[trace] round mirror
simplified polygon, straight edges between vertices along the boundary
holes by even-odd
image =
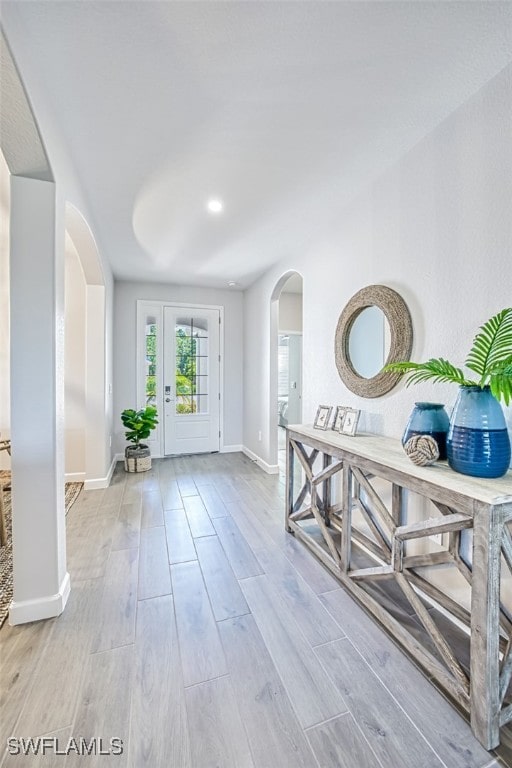
[[[357,374],[366,379],[373,378],[382,369],[388,356],[390,348],[390,331],[389,324],[382,310],[375,305],[362,310],[353,323],[349,333],[349,356],[352,366]]]
[[[412,324],[408,308],[401,296],[389,287],[381,285],[372,285],[362,289],[350,299],[339,318],[335,338],[335,357],[339,375],[347,387],[356,394],[368,398],[378,397],[390,391],[400,379],[400,374],[383,372],[383,366],[392,362],[409,359],[412,346]]]

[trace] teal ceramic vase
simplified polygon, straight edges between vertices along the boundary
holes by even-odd
[[[417,435],[427,435],[431,436],[436,440],[439,450],[439,459],[447,459],[446,439],[449,427],[449,419],[443,404],[426,402],[416,402],[402,437],[402,443],[404,446],[408,439]]]
[[[452,469],[463,474],[485,478],[495,478],[504,475],[510,466],[511,452],[510,440],[502,408],[500,404],[492,394],[489,387],[461,386],[451,418],[447,441],[447,452],[448,462]]]

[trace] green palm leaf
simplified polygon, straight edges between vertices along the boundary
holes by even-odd
[[[498,401],[503,400],[507,406],[512,402],[512,306],[502,310],[483,325],[477,333],[466,361],[466,366],[480,376],[480,380],[476,382],[465,378],[463,371],[442,358],[434,358],[422,363],[406,361],[389,364],[382,369],[388,372],[408,375],[407,386],[429,380],[438,383],[452,382],[462,386],[477,386],[481,388],[489,385],[492,393]]]
[[[505,308],[486,322],[480,329],[475,338],[471,349],[466,360],[466,366],[482,377],[479,385],[483,386],[494,368],[509,359],[512,346],[512,308]]]
[[[492,394],[499,400],[503,399],[507,407],[512,400],[512,356],[510,356],[504,363],[495,365],[490,373],[489,382]]]
[[[477,383],[466,379],[462,370],[454,366],[448,361],[439,357],[438,359],[431,359],[424,363],[402,362],[387,365],[384,370],[390,372],[396,372],[404,374],[408,373],[407,386],[425,381],[430,380],[436,383],[455,383],[468,386],[475,385]]]

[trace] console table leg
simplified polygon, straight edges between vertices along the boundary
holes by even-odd
[[[322,502],[323,508],[323,514],[324,522],[327,527],[330,527],[330,522],[329,513],[331,502],[331,479],[330,477],[324,481],[323,486]],[[332,457],[329,454],[323,453],[323,469],[329,467],[332,461]]]
[[[499,716],[500,710],[499,687],[499,614],[502,522],[499,510],[492,506],[475,504],[473,539],[473,566],[471,620],[471,684],[470,688],[471,726],[474,734],[486,749],[491,749],[499,744]]]
[[[285,530],[291,533],[291,529],[289,525],[289,518],[293,511],[294,483],[294,451],[292,443],[288,435],[287,436],[286,465],[287,506],[286,509]]]
[[[350,466],[345,462],[342,469],[342,517],[341,556],[341,571],[346,574],[350,568],[351,552],[351,529],[352,507],[352,484],[353,480]]]

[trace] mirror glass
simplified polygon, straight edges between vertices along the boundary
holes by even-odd
[[[348,353],[351,365],[359,376],[368,379],[372,378],[378,374],[384,365],[389,354],[391,340],[389,324],[382,310],[376,306],[371,306],[362,310],[356,318],[350,329],[348,349]]]

